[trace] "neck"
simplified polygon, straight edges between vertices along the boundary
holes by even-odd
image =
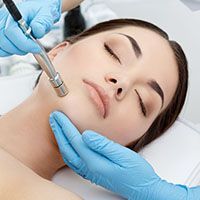
[[[16,108],[9,112],[0,119],[0,146],[9,153],[25,165],[30,168],[39,175],[47,179],[51,179],[52,177],[58,169],[64,166],[64,163],[60,154],[53,134],[49,125],[49,114],[55,109],[52,104],[45,99],[40,98],[35,89],[32,95]]]

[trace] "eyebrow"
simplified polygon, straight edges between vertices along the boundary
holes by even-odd
[[[120,33],[116,33],[124,36],[130,41],[130,42],[132,46],[132,48],[137,58],[140,58],[138,57],[142,56],[142,52],[140,47],[137,42],[134,38],[128,35]]]
[[[124,36],[130,41],[130,42],[134,51],[135,54],[138,59],[141,55],[142,57],[142,52],[140,47],[137,42],[134,38],[128,35],[120,33],[116,33]],[[162,108],[164,104],[164,93],[162,89],[158,83],[155,80],[151,80],[147,83],[161,98],[162,103],[161,108]]]
[[[150,80],[149,82],[146,83],[157,93],[158,93],[161,98],[162,102],[162,104],[161,109],[163,107],[164,101],[164,93],[159,84],[154,80]]]

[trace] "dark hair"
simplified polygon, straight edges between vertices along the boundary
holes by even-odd
[[[78,35],[65,39],[73,44],[89,36],[94,35],[98,33],[128,26],[134,26],[148,29],[156,33],[168,41],[170,46],[173,51],[176,62],[177,63],[179,79],[177,87],[174,95],[170,103],[154,121],[150,127],[144,135],[127,146],[134,151],[138,151],[146,145],[163,134],[176,120],[184,104],[186,97],[188,86],[188,65],[186,57],[181,47],[177,42],[170,40],[166,32],[154,25],[148,22],[136,19],[115,19],[117,20],[112,20],[100,23],[83,32]]]

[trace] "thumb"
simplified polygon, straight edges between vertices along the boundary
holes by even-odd
[[[113,162],[118,165],[122,167],[127,167],[127,164],[131,164],[129,163],[133,161],[134,158],[138,156],[135,152],[119,144],[114,142],[103,136],[98,134],[93,131],[85,131],[82,135],[82,139],[87,146],[94,151],[100,154]]]
[[[53,18],[51,14],[47,11],[46,11],[43,9],[41,9],[34,18],[31,22],[30,24],[34,37],[39,39],[41,38],[52,29],[53,23]]]

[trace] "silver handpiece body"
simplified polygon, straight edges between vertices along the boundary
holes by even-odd
[[[35,39],[31,34],[31,29],[22,18],[17,22],[24,33],[24,34],[30,38],[39,45],[42,50],[41,53],[37,54],[34,54],[34,56],[37,61],[41,67],[45,72],[49,78],[49,80],[51,84],[55,90],[58,96],[61,97],[66,96],[69,92],[66,86],[58,72],[57,73],[47,54],[44,48],[39,41],[40,40]]]

